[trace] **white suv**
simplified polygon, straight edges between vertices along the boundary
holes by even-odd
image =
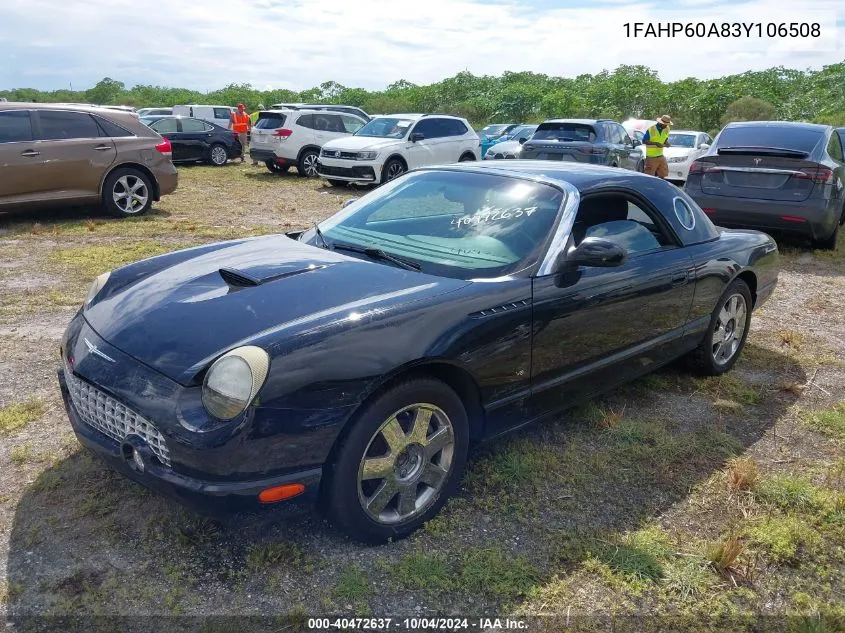
[[[466,119],[445,115],[413,114],[394,114],[375,117],[353,135],[325,143],[320,155],[317,169],[318,174],[334,186],[344,186],[349,183],[376,184],[391,180],[411,169],[428,165],[480,160],[480,139]]]
[[[321,147],[332,140],[350,135],[364,126],[367,122],[359,116],[345,113],[311,110],[284,110],[262,110],[252,130],[249,151],[250,158],[265,162],[269,170],[276,173],[286,172],[291,166],[296,167],[300,176],[317,176],[316,166]]]

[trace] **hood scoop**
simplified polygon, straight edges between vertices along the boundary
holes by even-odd
[[[220,268],[218,272],[225,282],[233,289],[238,289],[257,286],[281,279],[326,268],[328,265],[316,265],[312,264],[307,267],[263,277],[257,277],[243,271],[232,268]]]

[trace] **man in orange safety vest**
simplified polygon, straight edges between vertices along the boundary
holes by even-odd
[[[237,111],[230,114],[230,120],[229,129],[236,133],[242,146],[241,162],[244,163],[244,155],[248,150],[248,134],[250,127],[250,119],[248,114],[246,113],[244,104],[240,103],[237,107]]]

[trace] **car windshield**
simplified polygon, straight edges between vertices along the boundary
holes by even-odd
[[[405,137],[413,122],[409,119],[385,117],[381,117],[372,120],[358,130],[354,135],[367,137],[386,138],[393,138],[400,139]]]
[[[546,123],[539,125],[531,140],[583,141],[586,142],[594,142],[596,139],[596,134],[592,126],[578,123],[567,123],[558,122],[554,123]]]
[[[509,138],[514,139],[522,138],[526,138],[530,137],[537,128],[537,126],[520,126],[511,131],[508,135]]]
[[[491,137],[500,134],[508,127],[507,124],[497,124],[493,125],[489,125],[483,128],[479,133],[480,135],[491,136]]]
[[[696,135],[692,134],[670,134],[668,138],[670,146],[688,148],[695,148],[695,143]]]
[[[457,171],[431,170],[412,173],[397,179],[366,195],[320,225],[321,232],[328,243],[379,249],[396,256],[419,263],[424,273],[462,279],[493,278],[512,273],[527,266],[539,256],[556,222],[565,194],[552,186],[519,178]],[[303,238],[315,245],[323,244],[313,229],[303,234]]]
[[[150,125],[157,120],[156,118],[148,117],[140,117],[140,121],[146,125],[148,126]]]

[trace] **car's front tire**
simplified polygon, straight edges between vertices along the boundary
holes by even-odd
[[[392,180],[400,176],[407,171],[405,164],[397,158],[392,158],[384,165],[382,175],[381,182],[384,183]]]
[[[418,378],[397,384],[364,406],[350,422],[350,430],[341,440],[339,451],[327,474],[323,503],[329,518],[353,538],[368,543],[379,543],[406,537],[436,515],[460,484],[466,464],[468,448],[468,423],[466,410],[457,394],[441,381],[427,378]]]
[[[301,177],[315,177],[318,175],[317,168],[317,164],[319,155],[317,151],[311,150],[306,150],[301,156],[298,163],[298,172]]]
[[[738,279],[730,284],[720,299],[711,317],[707,332],[699,345],[688,357],[690,368],[697,373],[708,376],[718,376],[730,370],[737,361],[746,342],[749,331],[753,303],[749,287],[744,281]]]
[[[117,217],[125,217],[138,216],[148,212],[152,205],[154,188],[150,179],[143,171],[131,168],[123,168],[114,170],[106,179],[103,186],[103,205],[108,213]]]

